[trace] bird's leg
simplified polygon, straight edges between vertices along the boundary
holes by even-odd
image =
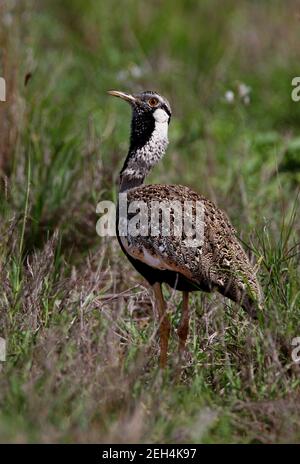
[[[159,327],[160,345],[160,367],[165,369],[167,362],[167,357],[168,343],[170,331],[171,326],[169,320],[166,310],[166,304],[163,297],[162,291],[161,284],[157,282],[153,286],[159,318],[160,323]]]
[[[179,326],[177,331],[179,338],[179,354],[181,358],[185,351],[186,342],[188,334],[189,326],[189,310],[188,306],[189,302],[189,294],[187,291],[183,291],[183,303],[182,314]]]

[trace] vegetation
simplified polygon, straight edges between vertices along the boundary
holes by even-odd
[[[0,364],[0,438],[1,442],[154,442],[207,443],[300,442],[299,365],[291,360],[292,338],[300,336],[299,151],[300,104],[291,100],[291,79],[299,73],[299,28],[297,1],[225,1],[105,1],[79,0],[3,1],[0,7],[0,75],[6,78],[8,101],[0,104],[0,336],[7,340],[7,361]],[[96,235],[96,205],[100,199],[115,199],[119,170],[127,150],[130,108],[107,96],[106,90],[113,88],[128,91],[155,89],[169,98],[173,108],[168,154],[151,176],[150,182],[183,183],[206,195],[226,210],[256,265],[265,296],[265,315],[255,325],[236,305],[215,294],[194,294],[191,301],[192,321],[188,345],[190,356],[180,376],[175,372],[177,343],[175,331],[170,348],[170,367],[163,375],[158,369],[157,325],[153,313],[151,292],[122,254],[115,239],[102,239]],[[180,316],[180,296],[165,288],[174,328]]]

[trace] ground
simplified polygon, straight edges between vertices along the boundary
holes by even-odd
[[[291,99],[291,81],[299,72],[299,9],[296,1],[251,2],[247,1],[156,1],[98,2],[90,0],[1,2],[0,73],[7,82],[7,103],[0,102],[0,336],[7,341],[7,362],[0,362],[0,441],[5,442],[56,442],[265,443],[300,442],[299,365],[292,359],[293,339],[300,335],[299,243],[300,105]],[[165,288],[173,328],[169,367],[163,375],[158,368],[158,339],[152,297],[146,284],[125,259],[114,238],[100,238],[96,232],[98,200],[115,200],[119,171],[128,146],[130,108],[105,94],[111,87],[126,91],[154,89],[167,97],[173,108],[168,154],[147,181],[184,184],[209,197],[227,212],[256,267],[265,296],[264,316],[255,324],[237,306],[220,296],[196,293],[191,296],[192,323],[188,342],[189,356],[181,376],[175,374],[177,342],[175,330],[180,316],[181,296]]]

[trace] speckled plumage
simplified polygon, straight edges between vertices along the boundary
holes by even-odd
[[[148,206],[150,222],[151,201],[178,201],[183,205],[184,201],[201,202],[204,208],[204,240],[202,245],[197,247],[184,246],[185,236],[180,237],[173,235],[165,237],[161,233],[156,237],[139,235],[135,237],[129,236],[122,238],[122,244],[128,254],[135,259],[147,263],[143,256],[145,248],[154,259],[160,262],[159,269],[163,271],[171,271],[184,277],[194,289],[209,291],[217,290],[224,295],[241,304],[250,314],[254,315],[255,300],[260,302],[261,298],[260,288],[253,269],[245,252],[239,242],[235,231],[224,212],[215,206],[215,204],[185,186],[177,185],[156,185],[146,185],[130,189],[127,193],[128,202],[137,201],[144,201]],[[174,216],[171,216],[171,225],[174,220]]]
[[[133,177],[139,179],[139,178],[144,179],[153,167],[160,161],[164,154],[168,145],[168,137],[160,137],[159,130],[155,126],[153,132],[150,138],[145,145],[133,152],[131,157],[129,158],[125,168],[122,172],[122,177],[132,178]]]

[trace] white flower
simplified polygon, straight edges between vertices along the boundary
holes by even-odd
[[[243,103],[247,105],[248,104],[250,103],[250,97],[251,87],[250,87],[243,83],[239,83],[238,86],[238,92],[239,96]]]
[[[132,77],[136,78],[140,78],[143,74],[143,72],[142,68],[136,65],[132,65],[130,70]]]
[[[232,104],[234,102],[235,96],[233,91],[231,90],[227,90],[224,97],[226,102],[230,104]]]

